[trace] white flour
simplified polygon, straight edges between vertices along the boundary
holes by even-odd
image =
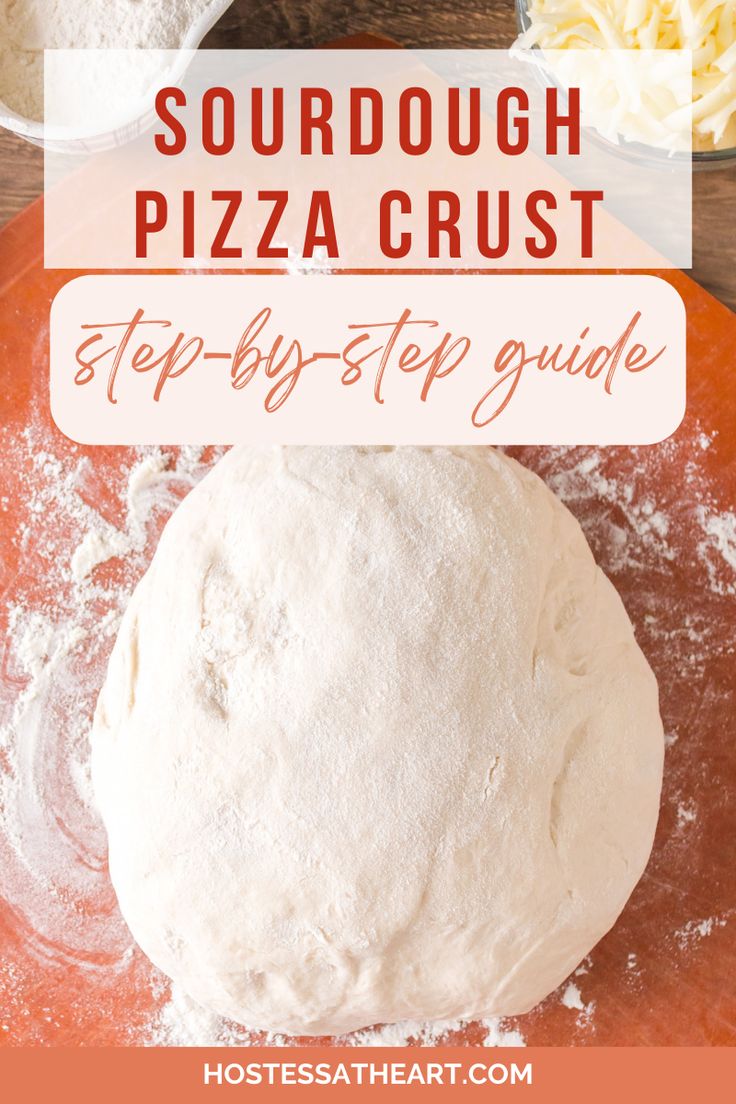
[[[561,1004],[567,1008],[582,1011],[585,1007],[582,1001],[580,991],[577,985],[571,981],[566,986],[560,999]]]
[[[709,513],[705,507],[700,510],[700,520],[705,536],[700,546],[701,555],[707,566],[711,587],[719,594],[733,594],[733,583],[724,583],[719,576],[720,560],[725,561],[736,573],[736,514],[730,510],[717,514]]]
[[[712,934],[714,930],[725,926],[728,918],[724,916],[715,916],[699,920],[693,920],[688,922],[680,929],[675,932],[675,937],[682,948],[687,949]]]
[[[289,1045],[294,1041],[252,1033],[214,1017],[177,991],[137,951],[117,911],[107,875],[105,839],[90,799],[87,737],[92,711],[122,609],[149,559],[163,520],[218,456],[216,450],[178,449],[100,450],[94,462],[45,428],[27,431],[19,438],[0,426],[0,449],[23,469],[30,467],[23,527],[16,537],[22,551],[21,573],[5,586],[0,609],[10,629],[0,669],[0,891],[18,918],[24,954],[0,965],[0,1031],[25,1038],[25,959],[37,961],[52,983],[55,967],[78,969],[88,980],[88,1010],[78,1010],[82,1024],[111,1013],[110,995],[118,986],[143,992],[146,1011],[135,1021],[115,1021],[116,1042],[150,1045]],[[614,577],[627,572],[626,600],[646,652],[667,660],[658,669],[669,736],[662,831],[647,878],[655,886],[673,882],[667,925],[654,943],[638,945],[636,917],[618,958],[622,984],[638,986],[657,965],[658,953],[680,965],[731,920],[727,909],[713,901],[710,913],[686,904],[691,854],[710,808],[692,789],[702,779],[697,718],[667,714],[669,700],[681,685],[694,685],[715,656],[733,655],[733,623],[723,598],[736,594],[733,553],[734,503],[722,504],[693,455],[707,453],[712,439],[700,428],[651,450],[618,450],[613,466],[604,449],[516,449],[513,453],[536,469],[580,518],[602,566]],[[598,955],[596,950],[566,985],[526,1019],[473,1025],[473,1041],[486,1046],[522,1046],[537,1022],[556,1007],[569,1019],[570,1042],[595,1038],[597,1000],[587,990],[595,983]],[[397,1046],[455,1041],[463,1024],[403,1024],[357,1033],[344,1041],[355,1046]],[[686,610],[667,591],[672,565],[691,555],[703,599]],[[39,1043],[53,1043],[58,1029],[52,996],[44,1025],[36,1028]],[[11,502],[0,500],[0,520]]]
[[[0,0],[0,99],[22,116],[36,120],[43,116],[43,49],[84,49],[109,48],[175,49],[180,46],[192,22],[210,6],[210,0]],[[136,78],[138,71],[130,65],[118,75],[120,80],[131,91],[130,81]]]

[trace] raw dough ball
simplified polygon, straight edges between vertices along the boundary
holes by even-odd
[[[111,876],[130,930],[148,956],[198,1002],[247,1025],[299,1034],[334,1034],[378,1022],[524,1013],[557,986],[613,924],[646,865],[657,818],[664,751],[656,685],[617,593],[596,565],[578,523],[535,475],[491,449],[235,448],[176,510],[124,617],[95,717],[92,775],[109,838]]]

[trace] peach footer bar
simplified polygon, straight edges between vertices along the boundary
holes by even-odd
[[[5,1098],[11,1101],[75,1100],[76,1104],[104,1100],[109,1104],[175,1099],[180,1104],[212,1098],[213,1093],[245,1094],[251,1100],[311,1099],[326,1097],[339,1100],[388,1094],[406,1100],[473,1099],[520,1094],[528,1101],[562,1102],[595,1100],[599,1104],[667,1099],[670,1104],[700,1099],[714,1102],[729,1099],[736,1073],[736,1052],[729,1048],[428,1048],[309,1048],[211,1049],[195,1048],[71,1049],[6,1050],[0,1059],[0,1072]]]

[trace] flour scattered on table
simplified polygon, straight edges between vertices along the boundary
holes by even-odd
[[[709,936],[717,929],[726,926],[727,918],[714,916],[700,920],[689,921],[681,928],[675,932],[675,937],[681,948],[688,949]]]
[[[685,802],[680,802],[677,807],[677,826],[678,830],[683,831],[690,825],[697,821],[697,811],[694,802],[692,800]]]
[[[242,1046],[244,1033],[233,1027],[195,1002],[176,986],[172,984],[168,1001],[164,1005],[147,1042],[148,1046],[210,1047],[233,1046]]]
[[[564,989],[560,999],[562,1005],[569,1009],[584,1010],[584,1006],[579,989],[574,982],[569,982]]]
[[[580,989],[574,981],[569,981],[564,987],[560,997],[560,1003],[566,1008],[579,1013],[576,1019],[578,1026],[585,1028],[592,1024],[596,1003],[592,1001],[584,1003]]]
[[[524,1047],[527,1045],[523,1034],[517,1029],[510,1029],[504,1028],[503,1021],[495,1020],[483,1021],[487,1029],[487,1033],[484,1038],[483,1045],[489,1047]]]
[[[719,514],[710,513],[705,507],[699,511],[699,519],[705,536],[699,545],[699,551],[707,569],[711,588],[717,593],[724,595],[736,595],[736,513],[727,510]]]

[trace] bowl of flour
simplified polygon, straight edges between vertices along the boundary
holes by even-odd
[[[231,4],[233,0],[0,0],[0,125],[39,145],[67,152],[98,150],[119,144],[136,135],[152,102],[152,89],[180,79],[200,42]],[[70,62],[69,55],[51,53],[44,56],[44,51],[65,51],[74,50],[77,61]]]

